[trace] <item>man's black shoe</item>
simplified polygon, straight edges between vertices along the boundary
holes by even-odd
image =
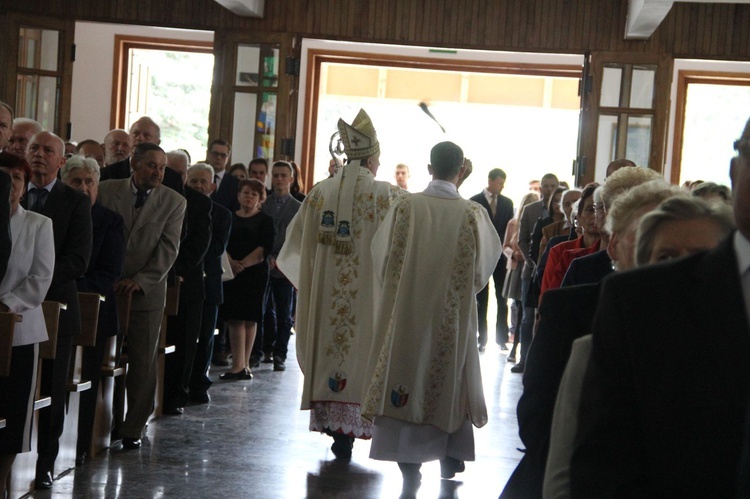
[[[140,438],[134,439],[136,438],[123,438],[122,441],[122,445],[124,449],[131,450],[140,448],[142,444],[142,442]]]
[[[48,490],[52,488],[53,484],[53,480],[52,476],[50,472],[43,473],[37,473],[34,483],[35,485],[35,489],[40,490]]]

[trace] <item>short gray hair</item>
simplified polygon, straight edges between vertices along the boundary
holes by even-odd
[[[65,182],[69,174],[73,171],[80,168],[86,170],[91,173],[93,173],[98,184],[100,177],[100,168],[96,160],[92,158],[86,158],[81,155],[77,154],[70,157],[65,163],[61,170],[61,179]]]
[[[678,187],[670,185],[663,178],[642,183],[619,195],[614,201],[607,213],[606,229],[609,234],[620,234],[627,230],[635,220],[643,214],[643,209],[650,205],[657,205],[666,199],[676,196],[689,197],[688,193]],[[621,172],[624,168],[612,174]]]
[[[20,125],[27,125],[33,128],[33,134],[37,134],[45,130],[44,129],[41,124],[37,121],[29,118],[20,117],[13,119],[13,127]],[[63,150],[64,148],[64,141],[63,143]]]
[[[214,178],[215,172],[212,166],[206,163],[200,162],[188,167],[188,173],[193,170],[200,171],[205,171],[209,173],[212,180],[212,182]]]
[[[691,196],[680,196],[665,200],[653,211],[644,216],[641,220],[636,235],[636,243],[635,264],[640,266],[648,263],[653,249],[653,242],[661,227],[667,223],[677,221],[689,221],[703,219],[713,221],[726,237],[735,229],[735,222],[732,208],[725,203],[718,201],[707,201],[699,197]]]

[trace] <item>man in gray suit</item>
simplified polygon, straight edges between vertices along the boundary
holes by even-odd
[[[275,236],[273,248],[268,258],[271,271],[269,283],[267,306],[273,304],[272,316],[275,316],[275,328],[265,327],[264,332],[273,338],[273,351],[274,371],[284,371],[292,324],[294,288],[284,275],[276,267],[276,259],[285,241],[287,227],[296,214],[302,204],[290,195],[290,187],[294,178],[294,173],[291,164],[285,161],[276,161],[271,170],[273,191],[263,205],[262,210],[274,219]]]
[[[152,411],[156,384],[156,365],[158,344],[166,295],[167,275],[177,256],[186,204],[185,199],[174,191],[162,185],[167,161],[166,154],[158,145],[144,142],[136,146],[132,158],[133,176],[128,178],[105,181],[100,184],[99,197],[104,206],[123,216],[126,247],[125,266],[122,279],[115,286],[116,293],[133,295],[127,340],[128,346],[129,369],[126,382],[128,411],[120,432],[126,449],[140,448],[142,432]]]
[[[542,177],[540,189],[541,200],[528,204],[523,210],[520,216],[519,236],[518,243],[525,261],[522,272],[522,286],[523,316],[521,327],[521,361],[510,371],[523,373],[525,360],[528,354],[528,348],[533,337],[533,332],[535,308],[526,306],[526,298],[532,279],[532,274],[536,271],[536,263],[530,256],[532,233],[535,225],[540,218],[544,218],[548,216],[546,205],[549,197],[559,184],[557,177],[551,172]]]

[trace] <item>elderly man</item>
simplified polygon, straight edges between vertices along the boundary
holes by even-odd
[[[217,203],[213,201],[211,213],[211,239],[203,262],[204,276],[205,298],[203,302],[199,336],[189,384],[189,397],[192,402],[201,404],[210,402],[210,397],[207,392],[212,383],[207,374],[211,361],[218,308],[223,301],[222,270],[221,258],[226,248],[230,232],[232,219],[231,212]],[[208,197],[215,191],[214,172],[210,165],[199,163],[190,167],[188,174],[187,186]]]
[[[165,358],[164,401],[164,414],[181,415],[188,400],[190,378],[198,340],[200,333],[201,317],[204,295],[204,258],[211,239],[211,217],[212,201],[201,193],[189,187],[185,187],[185,196],[187,203],[180,248],[174,267],[175,273],[183,280],[180,287],[178,311],[177,316],[168,318],[167,339],[169,344],[175,345],[175,352]],[[169,166],[170,159],[176,171],[187,181],[187,155],[179,150],[167,154]]]
[[[104,147],[96,141],[91,139],[87,139],[78,143],[75,150],[75,154],[83,156],[85,158],[93,158],[97,163],[100,169],[104,167],[104,158],[105,156]],[[97,184],[99,175],[97,172]]]
[[[571,493],[576,497],[747,497],[738,493],[740,462],[750,386],[750,328],[749,324],[750,282],[747,275],[750,260],[750,120],[734,145],[737,152],[730,165],[737,231],[714,250],[675,261],[616,274],[604,281],[593,329],[593,347],[582,390],[578,418],[579,424],[571,461]],[[706,331],[721,331],[721,341],[705,342]]]
[[[489,171],[487,187],[480,193],[470,199],[483,206],[490,216],[493,226],[501,241],[504,240],[507,224],[512,219],[514,214],[512,201],[501,194],[507,178],[506,174],[501,168],[495,168]],[[500,346],[501,350],[508,350],[507,344],[509,332],[507,323],[508,317],[507,301],[502,295],[506,272],[507,258],[502,254],[492,275],[494,284],[497,306],[497,314],[495,334],[495,342]],[[478,343],[480,352],[485,351],[487,340],[487,315],[489,296],[489,283],[476,295],[479,318],[478,323]]]
[[[126,131],[121,129],[113,129],[106,134],[103,145],[105,152],[104,164],[107,166],[126,160],[131,154],[131,148],[130,137]]]
[[[130,144],[133,149],[138,145],[144,143],[160,144],[160,127],[150,118],[145,116],[132,123],[129,134]],[[132,154],[121,161],[109,165],[101,171],[101,180],[118,179],[130,178],[133,170],[132,165],[133,159]],[[184,183],[180,175],[169,167],[164,171],[162,184],[174,190],[180,194],[184,194]],[[107,147],[105,136],[105,148]]]
[[[26,118],[16,118],[13,122],[12,132],[5,150],[18,156],[25,157],[28,144],[32,136],[43,131],[41,124],[34,120]]]
[[[423,193],[401,197],[392,206],[372,242],[373,274],[376,308],[374,336],[368,371],[369,386],[362,407],[363,416],[374,419],[371,458],[398,462],[404,477],[403,496],[410,497],[419,486],[421,462],[441,460],[441,477],[447,479],[464,470],[464,460],[474,460],[473,426],[485,426],[487,419],[475,333],[477,326],[476,293],[484,287],[496,267],[502,244],[486,209],[474,202],[461,199],[457,187],[465,172],[463,150],[452,142],[441,142],[431,149],[429,169],[434,179]]]
[[[7,146],[12,133],[13,111],[11,107],[0,100],[0,150],[3,150]]]
[[[92,226],[89,198],[57,180],[58,172],[65,162],[63,141],[53,133],[39,132],[30,138],[25,156],[32,169],[31,181],[28,186],[28,194],[22,202],[23,207],[52,219],[55,245],[56,259],[53,280],[45,300],[63,302],[68,306],[60,315],[55,359],[42,361],[41,393],[51,396],[51,408],[40,412],[37,447],[38,453],[35,484],[38,489],[49,489],[52,485],[54,464],[59,450],[59,438],[62,433],[65,416],[66,387],[73,336],[80,334],[81,326],[76,280],[86,272],[92,248]]]
[[[183,197],[162,185],[166,163],[166,153],[154,143],[143,142],[136,146],[133,153],[133,177],[102,182],[99,187],[99,198],[104,206],[120,214],[124,221],[123,230],[126,250],[123,277],[115,286],[115,292],[132,296],[131,314],[129,319],[128,346],[129,367],[126,381],[128,412],[120,430],[124,449],[140,448],[143,430],[153,407],[156,384],[156,363],[159,337],[166,298],[166,277],[177,257],[186,202]]]
[[[332,449],[336,458],[350,460],[354,438],[371,438],[371,426],[360,419],[361,392],[365,381],[364,364],[369,357],[372,334],[373,314],[371,240],[392,202],[405,192],[389,183],[374,180],[380,162],[380,150],[375,130],[368,115],[361,110],[351,125],[339,120],[338,127],[349,162],[335,177],[324,180],[314,186],[287,230],[288,237],[277,259],[277,267],[299,291],[296,320],[297,354],[304,376],[302,410],[311,410],[310,430],[328,433],[335,439]]]
[[[538,248],[531,248],[531,239],[534,226],[539,219],[549,216],[546,208],[547,200],[560,183],[553,173],[548,173],[542,177],[539,191],[541,195],[541,199],[524,207],[519,217],[520,222],[518,243],[525,261],[523,267],[521,280],[522,284],[523,317],[521,327],[521,361],[515,366],[511,368],[511,372],[522,373],[530,344],[533,338],[533,329],[536,312],[536,308],[527,304],[527,296],[532,280],[532,274],[536,271],[537,261],[533,255],[538,255]],[[530,183],[530,189],[533,189]]]
[[[77,287],[80,292],[96,293],[106,297],[99,307],[96,342],[94,346],[84,348],[81,377],[92,382],[91,388],[81,393],[78,428],[76,464],[84,464],[90,452],[102,363],[109,338],[118,334],[120,330],[114,288],[115,282],[119,280],[123,269],[125,249],[122,217],[97,201],[99,180],[99,167],[95,159],[75,155],[65,163],[61,171],[61,179],[67,185],[89,197],[91,205],[91,215],[93,230],[93,242],[91,256],[88,267],[84,275],[76,280]],[[98,146],[97,142],[89,141]]]

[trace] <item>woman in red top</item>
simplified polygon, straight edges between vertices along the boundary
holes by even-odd
[[[593,194],[598,185],[597,183],[590,183],[583,189],[577,212],[577,224],[582,233],[580,237],[574,240],[561,243],[557,245],[550,250],[542,282],[540,300],[546,289],[554,289],[559,287],[571,262],[574,258],[595,252],[599,249],[600,235],[595,219]]]

